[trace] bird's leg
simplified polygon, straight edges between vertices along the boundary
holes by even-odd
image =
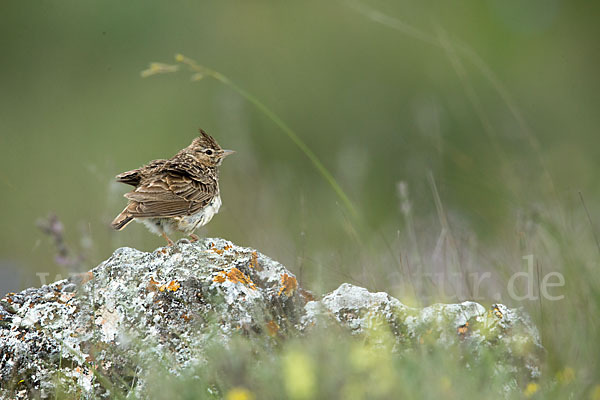
[[[189,235],[191,239],[192,244],[193,243],[196,242],[201,239],[196,235],[192,233],[192,234]]]
[[[164,237],[167,242],[168,246],[172,247],[173,245],[174,247],[174,242],[167,236],[165,232],[162,232],[162,236]]]

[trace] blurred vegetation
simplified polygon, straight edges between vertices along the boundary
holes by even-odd
[[[121,245],[151,250],[163,243],[138,224],[113,233],[108,223],[124,207],[126,186],[114,183],[114,175],[156,158],[169,157],[192,140],[200,126],[216,137],[221,146],[239,151],[221,166],[222,211],[201,233],[256,248],[285,264],[299,276],[303,286],[322,294],[345,281],[388,292],[411,304],[470,299],[475,288],[468,272],[490,272],[493,278],[481,285],[479,301],[524,305],[540,326],[548,353],[546,380],[571,367],[580,395],[592,393],[598,377],[599,254],[594,235],[600,215],[600,190],[597,184],[600,158],[598,52],[600,5],[582,1],[468,1],[460,3],[407,1],[199,2],[100,2],[74,1],[4,2],[0,8],[0,209],[2,224],[0,256],[4,292],[41,284],[36,273],[65,275],[73,265],[57,262],[57,241],[35,225],[52,213],[58,216],[70,256],[81,270],[94,267]],[[155,61],[175,64],[174,55],[179,52],[225,75],[264,104],[297,134],[329,171],[359,212],[354,218],[304,154],[268,116],[227,85],[211,79],[190,82],[190,74],[176,73],[142,79],[139,73]],[[538,277],[555,270],[565,275],[562,301],[514,301],[505,294],[509,275],[525,269],[524,256],[534,255]],[[423,368],[444,367],[431,359]],[[451,272],[463,278],[449,285]]]

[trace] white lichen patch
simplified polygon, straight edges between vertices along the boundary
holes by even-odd
[[[303,324],[314,324],[317,316],[322,315],[326,312],[331,314],[335,317],[337,321],[345,324],[355,333],[361,333],[368,327],[372,325],[370,319],[376,316],[388,321],[394,320],[396,314],[400,314],[409,309],[396,299],[383,292],[371,293],[366,289],[346,283],[343,283],[338,289],[327,295],[320,302],[312,301],[305,306],[306,313]]]
[[[95,322],[100,328],[102,335],[102,340],[106,342],[110,342],[114,341],[119,332],[120,325],[122,318],[120,314],[116,311],[111,311],[106,307],[102,307],[99,312]]]

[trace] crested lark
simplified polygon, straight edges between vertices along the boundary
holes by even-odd
[[[111,225],[115,230],[121,230],[133,220],[144,223],[150,231],[164,237],[171,246],[174,242],[167,236],[178,230],[191,237],[194,242],[199,238],[193,234],[195,229],[207,224],[218,211],[221,205],[218,180],[218,167],[224,158],[235,151],[223,150],[211,136],[200,130],[201,136],[193,140],[189,146],[179,151],[175,156],[167,160],[161,159],[152,161],[143,167],[117,175],[117,181],[134,186],[134,190],[124,195],[129,201],[127,206],[114,220]]]

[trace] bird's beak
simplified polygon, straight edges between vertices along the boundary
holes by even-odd
[[[223,150],[222,157],[223,158],[224,158],[236,152],[237,151],[231,150]]]

